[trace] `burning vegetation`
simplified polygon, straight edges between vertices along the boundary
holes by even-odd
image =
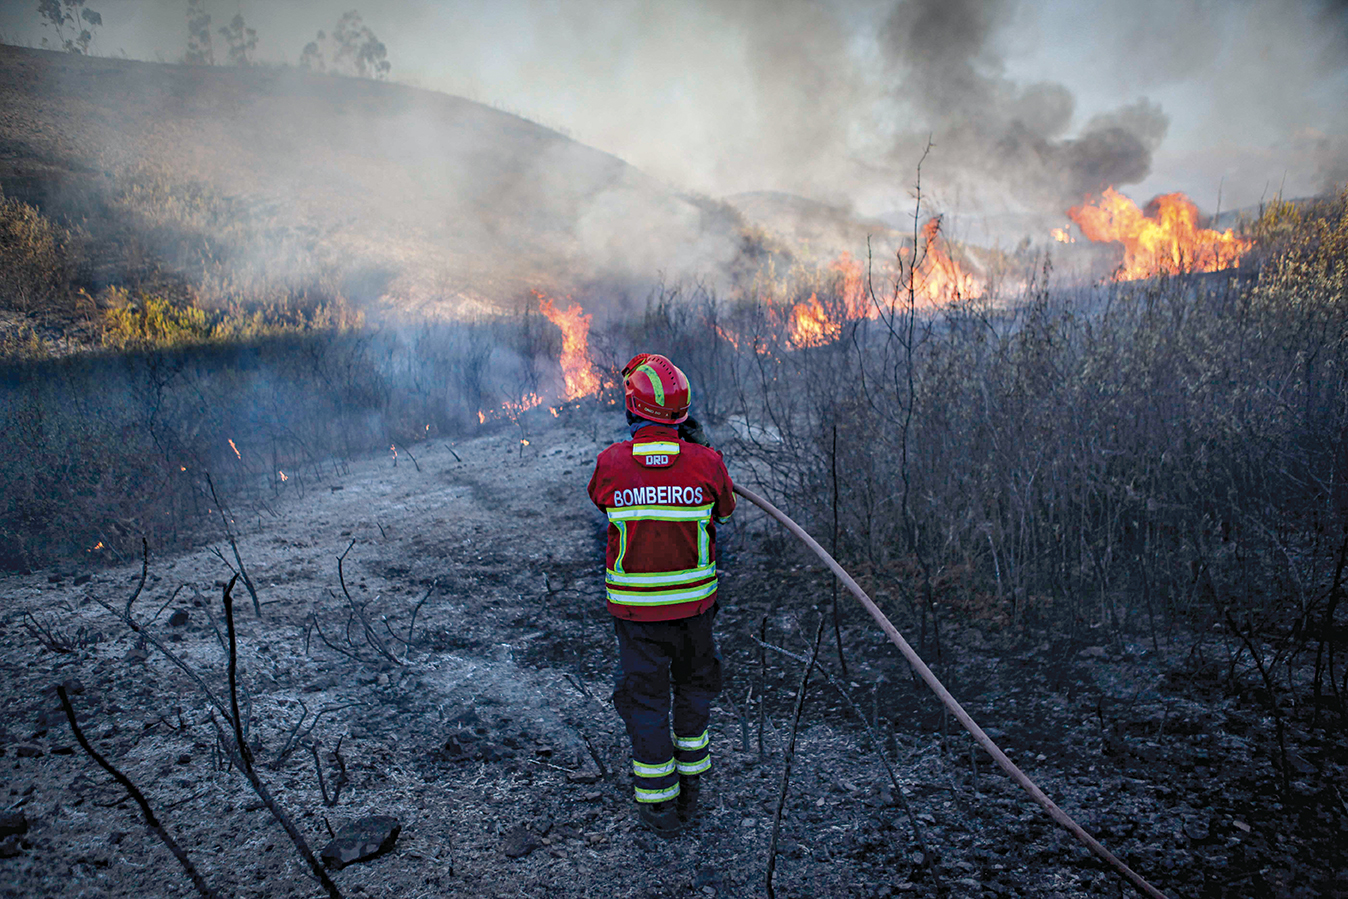
[[[709,290],[655,293],[643,317],[604,326],[577,301],[535,297],[540,312],[487,323],[456,322],[399,333],[306,332],[268,343],[140,346],[111,359],[75,356],[14,366],[0,420],[14,447],[3,459],[5,563],[27,568],[45,553],[131,563],[142,532],[158,547],[199,541],[205,521],[228,541],[277,500],[311,491],[361,507],[365,493],[335,492],[356,458],[402,477],[419,475],[505,479],[543,470],[555,505],[573,514],[587,454],[556,455],[559,434],[621,435],[606,358],[637,346],[668,352],[693,377],[698,415],[741,479],[775,498],[816,534],[836,529],[837,554],[926,655],[955,660],[974,642],[1046,662],[1042,694],[1057,697],[1063,682],[1080,685],[1079,699],[1037,704],[1033,721],[988,698],[988,710],[1044,746],[1065,733],[1074,750],[1054,756],[1054,778],[1078,808],[1095,802],[1133,827],[1100,829],[1107,845],[1179,896],[1237,879],[1253,895],[1289,895],[1290,869],[1311,889],[1329,895],[1337,873],[1324,864],[1342,835],[1336,783],[1346,717],[1339,572],[1345,552],[1342,455],[1347,389],[1348,194],[1308,211],[1279,207],[1254,230],[1282,235],[1256,282],[1177,279],[1142,285],[1115,282],[1001,301],[950,252],[912,256],[901,254],[883,279],[854,258],[840,258],[797,285],[722,299]],[[1025,851],[1045,837],[1030,823],[1000,821],[1011,804],[986,787],[987,763],[950,768],[936,747],[930,762],[971,801],[958,816],[915,794],[932,842],[1007,896],[1035,896],[1045,857]],[[898,863],[912,881],[927,875],[904,860],[909,835],[853,814],[863,790],[844,790],[833,813],[849,838],[827,843],[838,876],[880,884]],[[826,594],[828,584],[796,569],[779,583],[747,563],[727,590],[727,615],[741,635],[782,613],[782,596]],[[525,594],[543,564],[549,602],[591,602],[575,572],[592,568],[581,538],[554,560],[521,562],[507,622],[537,605]],[[921,731],[921,712],[907,692],[875,682],[870,719]],[[857,622],[843,609],[838,645],[859,684],[884,665],[855,638]],[[1120,697],[1089,673],[1112,664],[1156,667],[1145,691]],[[385,646],[396,665],[443,646],[404,623]],[[1078,893],[1099,892],[1098,871],[1069,855],[1050,862]],[[380,642],[349,648],[334,635],[364,609],[361,601],[321,622],[330,644],[368,660]],[[415,541],[405,551],[425,565],[459,565],[457,533],[435,555]],[[770,681],[741,720],[784,714]],[[606,645],[549,643],[548,665],[582,645],[599,669]],[[806,849],[785,859],[784,877],[820,870]],[[79,639],[40,617],[34,626],[53,647]],[[368,537],[382,555],[400,539],[383,525]],[[437,436],[434,474],[418,441]],[[739,644],[727,658],[756,659],[757,647]],[[208,471],[230,511],[202,487]],[[443,439],[479,434],[471,449]],[[525,385],[502,404],[500,384]],[[733,844],[709,831],[711,852]],[[851,748],[831,756],[855,767]],[[782,568],[799,562],[779,547]]]
[[[542,314],[562,331],[562,347],[560,363],[565,383],[564,400],[578,399],[597,392],[601,387],[599,374],[589,355],[589,331],[593,315],[585,313],[579,304],[572,303],[563,311],[556,308],[551,299],[536,292]]]
[[[1097,200],[1070,208],[1067,214],[1090,241],[1121,243],[1125,257],[1113,277],[1119,281],[1137,280],[1161,275],[1218,271],[1234,267],[1252,246],[1252,241],[1237,237],[1231,229],[1220,231],[1200,227],[1198,208],[1184,193],[1165,194],[1154,198],[1144,210],[1112,187],[1106,189]],[[1070,235],[1061,229],[1054,229],[1055,240],[1070,242]]]

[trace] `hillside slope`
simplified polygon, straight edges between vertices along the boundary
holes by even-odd
[[[101,218],[131,232],[139,250],[196,278],[298,280],[337,273],[357,300],[383,298],[387,309],[446,315],[510,302],[533,288],[564,291],[595,281],[714,269],[736,253],[737,216],[730,208],[680,195],[623,162],[539,125],[461,98],[398,85],[283,69],[200,67],[87,57],[0,46],[0,188],[73,222]]]

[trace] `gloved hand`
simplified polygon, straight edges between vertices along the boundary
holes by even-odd
[[[679,424],[678,429],[679,438],[684,441],[707,447],[711,446],[710,440],[696,419],[690,416],[685,421]]]

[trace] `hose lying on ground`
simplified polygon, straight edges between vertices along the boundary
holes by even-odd
[[[1153,899],[1167,899],[1164,895],[1110,852],[1059,807],[1023,772],[1010,759],[973,720],[954,698],[890,621],[848,573],[801,527],[761,496],[736,484],[733,491],[758,506],[782,524],[821,558],[863,606],[926,684],[1006,774],[1026,791],[1047,813],[1052,820],[1070,832],[1096,855],[1114,868],[1143,893]]]

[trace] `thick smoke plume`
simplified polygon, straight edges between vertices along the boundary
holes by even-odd
[[[892,95],[896,103],[913,107],[930,130],[940,168],[965,178],[990,179],[1031,207],[1057,209],[1105,186],[1138,183],[1150,173],[1153,153],[1167,132],[1168,118],[1158,106],[1145,100],[1091,118],[1077,137],[1067,137],[1076,105],[1071,91],[1063,85],[1049,82],[1021,85],[1002,74],[1002,64],[991,44],[994,35],[1010,14],[1010,4],[1004,0],[915,0],[895,5],[885,24],[882,39],[888,69],[898,79]],[[904,135],[896,144],[891,158],[897,164],[913,157],[918,145],[913,135]]]

